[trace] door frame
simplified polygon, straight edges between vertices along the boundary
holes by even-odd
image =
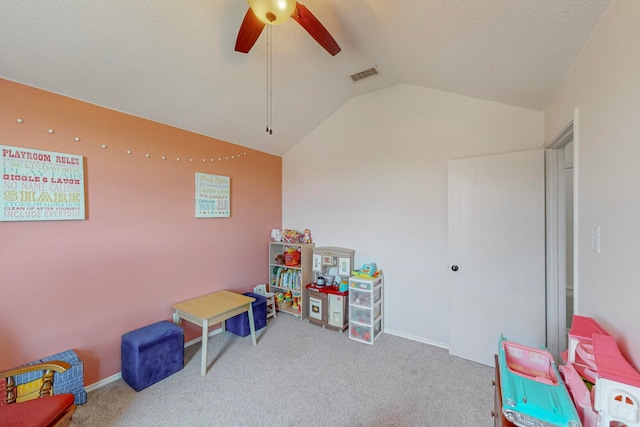
[[[573,261],[573,312],[578,313],[579,290],[578,269],[578,182],[579,164],[578,160],[579,140],[578,124],[579,120],[579,111],[576,107],[572,118],[554,138],[545,146],[546,212],[546,272],[547,284],[546,311],[547,348],[559,364],[561,354],[567,350],[566,317],[566,213],[565,205],[566,183],[564,172],[564,150],[559,150],[573,141],[574,150],[573,169],[574,178],[573,197]]]

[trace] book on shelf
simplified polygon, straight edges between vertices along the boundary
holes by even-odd
[[[275,276],[275,280],[272,280],[274,286],[283,288],[294,289],[301,289],[301,271],[294,269],[289,269],[282,267],[278,267]]]

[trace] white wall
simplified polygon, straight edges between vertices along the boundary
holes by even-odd
[[[356,249],[356,266],[375,261],[385,274],[385,331],[440,346],[448,347],[449,309],[448,231],[447,168],[449,159],[531,149],[542,147],[544,138],[543,113],[405,84],[402,84],[352,99],[283,157],[283,227],[299,229],[311,228],[316,246],[339,246]]]
[[[638,266],[640,251],[640,45],[640,0],[615,0],[601,22],[546,112],[545,140],[550,141],[577,107],[579,114],[575,151],[578,222],[578,283],[576,284],[577,314],[593,317],[616,337],[623,353],[636,368],[640,368],[640,276]],[[591,250],[591,228],[601,226],[601,254]]]

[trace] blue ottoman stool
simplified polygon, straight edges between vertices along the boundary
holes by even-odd
[[[254,326],[256,331],[266,326],[267,322],[266,311],[267,313],[266,302],[267,302],[265,297],[251,292],[248,292],[243,294],[243,295],[255,298],[255,300],[252,304],[252,308],[254,317]],[[231,332],[239,336],[244,337],[250,335],[248,312],[245,312],[226,320],[226,329]]]
[[[121,353],[122,377],[127,384],[137,391],[141,390],[171,375],[184,368],[184,332],[181,327],[168,321],[161,321],[127,333],[122,336]]]

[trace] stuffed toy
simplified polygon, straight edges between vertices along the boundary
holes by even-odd
[[[282,233],[282,236],[285,242],[297,243],[299,240],[300,233],[298,231],[291,229],[284,229]]]
[[[276,242],[282,242],[283,238],[281,230],[277,229],[272,229],[271,232],[271,236],[274,240]]]

